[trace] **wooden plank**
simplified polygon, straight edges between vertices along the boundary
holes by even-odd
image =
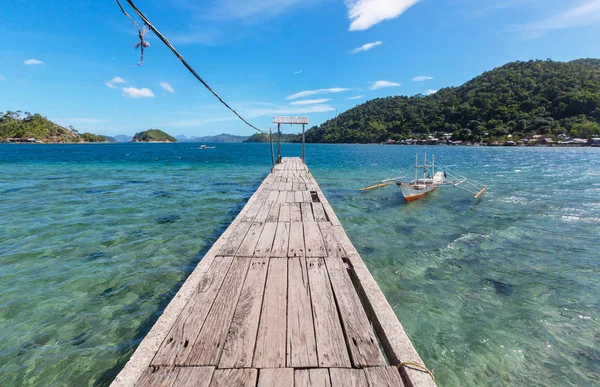
[[[335,232],[331,223],[327,222],[320,222],[318,224],[321,230],[321,234],[323,238],[328,257],[346,257],[346,254],[341,244],[336,237]]]
[[[231,265],[233,257],[216,257],[213,262],[208,272],[204,275],[194,294],[176,320],[158,350],[151,363],[154,365],[170,365],[181,364],[190,352],[191,348],[189,344],[193,342],[199,333],[208,314],[214,300]]]
[[[299,203],[290,203],[290,220],[293,222],[302,222],[301,210],[300,209]]]
[[[294,191],[294,200],[296,203],[300,203],[304,201],[304,198],[303,191]]]
[[[229,256],[233,256],[239,246],[243,240],[251,225],[251,223],[247,222],[241,222],[236,228],[233,232],[228,239],[226,244],[222,248],[219,255]]]
[[[269,210],[266,220],[266,222],[277,222],[279,217],[280,205],[280,203],[272,203],[271,207]]]
[[[330,368],[331,387],[369,387],[364,370],[360,369]]]
[[[266,258],[252,258],[240,296],[228,331],[223,350],[219,363],[219,368],[249,368],[251,367],[257,331],[258,327],[269,260]]]
[[[298,190],[302,191],[306,191],[307,187],[306,189],[306,183],[302,182],[300,184],[299,182]],[[299,180],[302,181],[304,180]]]
[[[303,193],[303,202],[308,202],[308,203],[312,202],[312,194],[311,196],[310,191],[306,190],[308,191],[302,191]]]
[[[320,369],[316,368],[314,369],[297,369],[294,374],[295,380],[295,387],[331,387],[328,369]]]
[[[271,207],[276,204],[272,202],[265,202],[263,206],[261,208],[255,219],[256,222],[266,222],[266,220],[269,214]]]
[[[331,283],[336,299],[344,330],[353,364],[357,368],[361,368],[371,366],[385,366],[386,362],[379,348],[379,344],[357,293],[343,261],[339,258],[328,258],[325,262]]]
[[[328,220],[324,211],[322,203],[318,202],[314,203],[312,203],[313,210],[315,221],[320,222],[324,222],[328,221]]]
[[[249,221],[249,222],[253,221],[256,216],[260,210],[264,203],[264,200],[260,200],[258,199],[252,203],[249,208],[245,215],[245,221]]]
[[[288,178],[288,181],[285,186],[285,190],[288,191],[293,191],[293,184]]]
[[[320,367],[334,367],[351,368],[351,363],[348,354],[345,341],[330,282],[323,258],[307,258],[307,267],[309,280],[314,321],[318,361]]]
[[[279,195],[277,201],[277,203],[282,203],[286,201],[287,195],[287,191],[279,189]],[[286,183],[281,183],[284,184]]]
[[[305,222],[314,222],[315,220],[313,214],[311,203],[301,203],[302,221]]]
[[[292,191],[297,191],[301,190],[299,188],[299,184],[296,176],[295,175],[293,180],[292,187]]]
[[[301,368],[316,367],[318,366],[312,309],[311,305],[309,284],[305,258],[289,258],[288,263],[288,300],[287,323],[287,367]]]
[[[274,239],[273,244],[271,251],[271,257],[287,257],[288,253],[289,242],[290,234],[290,223],[286,222],[277,222],[277,228]]]
[[[290,229],[289,244],[287,255],[289,257],[297,257],[304,256],[305,250],[304,238],[303,223],[293,222],[295,223],[291,223]]]
[[[258,371],[255,369],[217,369],[214,373],[210,386],[211,387],[252,387],[256,386]]]
[[[224,344],[241,291],[248,268],[251,260],[243,258],[234,258],[231,268],[225,278],[217,296],[202,328],[197,338],[191,345],[191,351],[183,363],[184,365],[199,366],[212,365],[217,366]]]
[[[137,385],[139,386],[166,387],[172,387],[176,380],[178,373],[178,368],[165,366],[163,367],[159,367],[155,369],[155,367],[148,367],[140,379]]]
[[[257,368],[270,368],[285,367],[286,353],[286,321],[287,299],[287,259],[270,258],[267,280],[265,288],[259,327],[257,336],[253,362],[253,366]]]
[[[234,256],[241,257],[252,257],[253,255],[260,236],[264,227],[264,223],[258,222],[254,222],[249,229],[244,239],[237,250]]]
[[[273,202],[277,201],[277,199],[279,195],[279,191],[273,190],[272,189],[269,193],[268,198],[267,196],[267,201]]]
[[[304,236],[306,247],[305,253],[307,257],[326,257],[326,251],[322,236],[321,235],[321,230],[316,222],[309,222],[303,223],[304,229]]]
[[[395,366],[389,366],[387,367],[374,367],[366,368],[364,372],[370,386],[387,387],[403,387],[404,385],[402,381],[399,373]]]
[[[285,201],[289,203],[294,203],[295,201],[295,192],[293,191],[288,191],[287,194],[286,199]]]
[[[285,202],[287,203],[281,203],[280,208],[278,221],[281,222],[287,222],[291,221],[290,203]]]
[[[177,378],[174,385],[177,386],[185,386],[204,387],[208,387],[212,379],[213,374],[215,370],[214,367],[179,367],[179,372]]]
[[[270,255],[274,240],[277,227],[277,223],[273,222],[266,222],[254,251],[254,257],[269,257]]]
[[[294,387],[294,372],[293,368],[270,368],[265,369],[261,369],[259,375],[258,383],[257,387]]]

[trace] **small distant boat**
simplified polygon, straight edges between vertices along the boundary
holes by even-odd
[[[446,186],[452,186],[474,194],[474,199],[479,198],[488,188],[457,173],[446,170],[435,172],[435,167],[434,156],[429,162],[425,153],[423,164],[419,165],[417,154],[415,161],[415,178],[409,182],[402,181],[403,177],[382,180],[378,184],[360,189],[363,191],[390,185],[395,183],[400,188],[406,202],[410,202],[419,199],[441,187]],[[419,176],[422,171],[422,176]]]
[[[215,147],[213,146],[201,145],[200,149],[214,149]]]

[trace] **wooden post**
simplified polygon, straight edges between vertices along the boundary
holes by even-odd
[[[305,163],[305,124],[302,124],[302,159]]]
[[[269,128],[269,133],[270,147],[271,151],[272,167],[276,166],[275,165],[274,154],[273,144],[272,133],[272,128]]]
[[[281,131],[280,127],[281,125],[282,124],[278,123],[278,137],[277,142],[278,148],[277,155],[277,162],[278,164],[281,163],[281,145],[280,141],[281,135]]]

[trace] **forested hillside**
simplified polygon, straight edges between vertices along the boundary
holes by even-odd
[[[137,133],[133,136],[132,142],[177,142],[177,140],[173,137],[161,130],[157,129],[149,129],[149,130]]]
[[[504,140],[509,133],[516,139],[533,134],[558,135],[562,133],[575,137],[587,138],[600,135],[600,59],[581,59],[566,63],[550,61],[513,62],[485,73],[458,87],[445,88],[430,96],[417,95],[412,97],[400,96],[374,99],[347,111],[317,127],[311,128],[306,134],[307,142],[327,142],[368,143],[413,137],[422,137],[429,134],[452,133],[455,140],[485,141]]]
[[[89,133],[80,134],[75,128],[69,127],[68,129],[56,124],[39,114],[32,114],[28,112],[14,111],[7,111],[6,113],[0,112],[0,142],[10,138],[33,138],[38,141],[49,143],[70,143],[93,142],[106,142],[104,137]]]

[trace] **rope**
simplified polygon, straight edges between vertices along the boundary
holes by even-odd
[[[408,365],[416,367],[427,372],[430,376],[433,382],[435,383],[435,379],[433,373],[425,366],[421,364],[416,363],[411,361],[405,361],[407,362],[403,362],[399,363],[396,367],[400,370],[402,366],[403,367]]]
[[[239,114],[222,99],[208,84],[203,78],[199,76],[195,70],[191,67],[171,44],[166,37],[159,32],[139,9],[135,5],[132,0],[125,0],[142,20],[146,26],[156,34],[156,35],[173,53],[196,79],[202,83],[223,105],[231,111],[242,121],[247,125],[261,133],[267,133],[251,124]],[[119,0],[116,0],[122,11],[132,20],[130,16],[125,12]],[[143,40],[143,34],[135,22],[134,22],[140,34],[140,36]],[[144,46],[142,44],[142,59],[143,57],[143,50]],[[148,43],[142,40],[141,43]]]
[[[144,52],[145,48],[149,47],[150,43],[145,41],[144,37],[146,33],[150,31],[147,25],[143,25],[142,30],[137,23],[124,9],[119,1],[117,0],[118,5],[125,16],[127,16],[132,23],[138,31],[138,35],[140,40],[141,41],[135,44],[135,48],[141,48],[141,55],[139,63],[138,61],[138,66],[142,66],[144,62]]]

